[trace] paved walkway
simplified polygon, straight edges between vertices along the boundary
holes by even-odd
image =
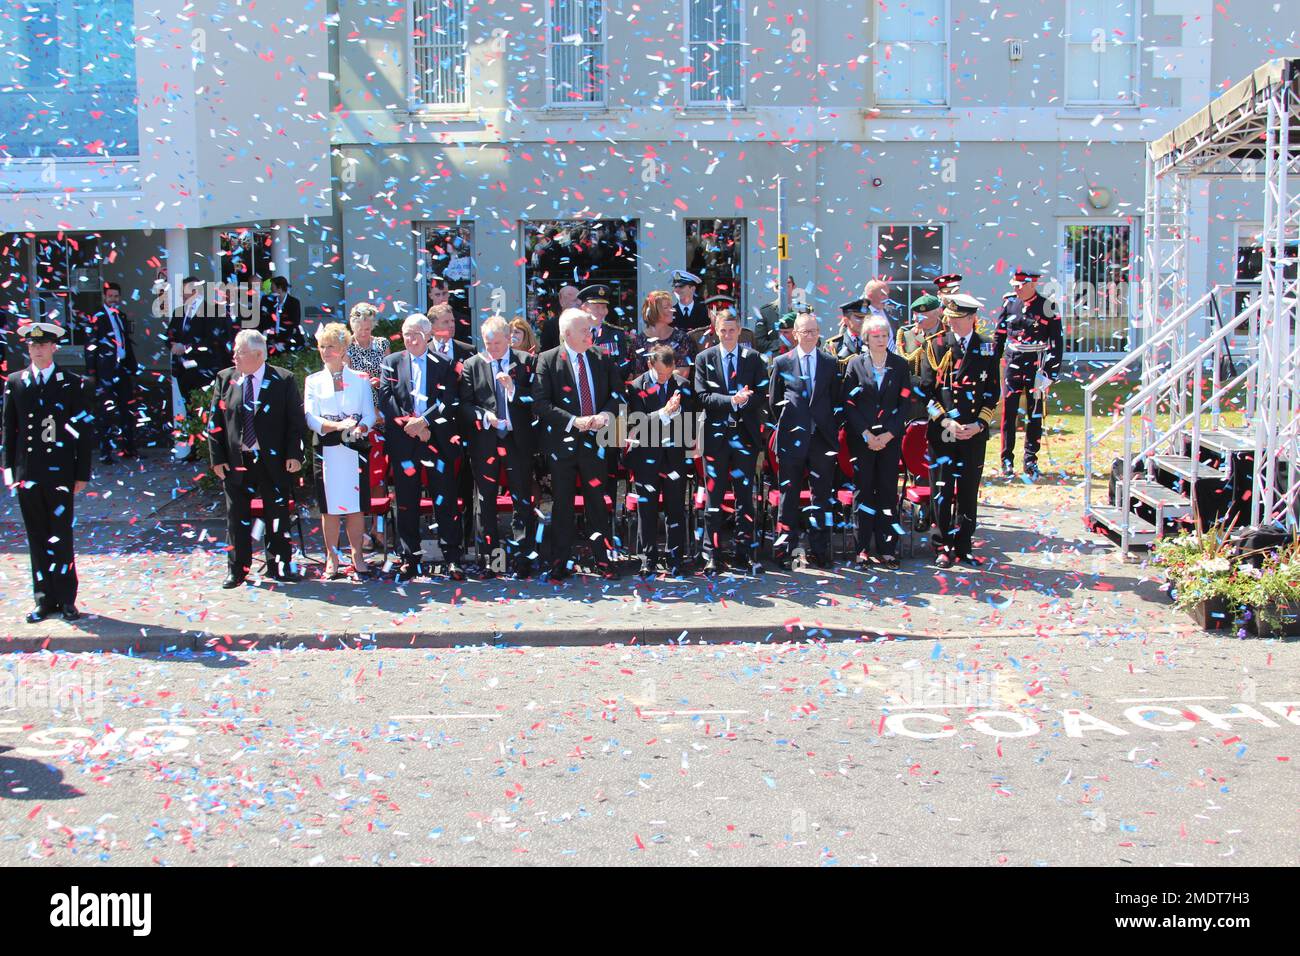
[[[31,605],[26,545],[12,498],[0,506],[0,649],[152,651],[211,647],[453,646],[478,643],[579,644],[773,640],[1052,635],[1176,634],[1192,629],[1191,620],[1171,607],[1150,570],[1086,532],[1079,519],[1080,491],[1074,486],[987,482],[976,548],[988,561],[982,569],[940,573],[929,564],[929,549],[918,539],[917,554],[897,573],[798,571],[753,578],[644,583],[629,577],[613,583],[580,576],[562,585],[500,580],[451,584],[438,579],[405,584],[308,581],[287,587],[271,582],[223,592],[225,536],[220,497],[194,489],[197,468],[156,461],[104,468],[77,512],[82,621],[74,625],[56,619],[33,627],[22,620]]]

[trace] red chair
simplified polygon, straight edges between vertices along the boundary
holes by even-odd
[[[394,529],[394,523],[389,520],[394,503],[394,497],[388,488],[389,476],[389,461],[384,443],[381,436],[372,436],[368,461],[368,495],[363,497],[362,505],[365,516],[376,518],[376,539],[382,542],[382,556],[385,563],[389,553],[389,544],[386,529]]]
[[[764,510],[764,528],[771,531],[774,549],[778,535],[777,530],[777,517],[779,513],[780,489],[778,464],[775,450],[777,430],[773,427],[770,431],[766,447],[766,462],[765,473],[769,476],[763,496]],[[799,491],[799,510],[802,515],[812,506],[812,494],[810,488],[805,485]],[[797,540],[799,529],[787,529],[786,533]]]
[[[846,429],[839,429],[839,449],[837,460],[841,480],[838,485],[835,494],[837,510],[837,525],[840,529],[843,543],[848,548],[850,534],[856,535],[856,516],[854,504],[855,490],[855,479],[852,456],[848,445]]]
[[[898,512],[901,519],[906,505],[911,515],[908,534],[909,556],[915,552],[914,535],[918,528],[922,509],[929,509],[931,501],[931,490],[929,486],[928,439],[926,422],[912,422],[906,427],[902,443],[901,455],[903,468],[903,486],[899,501]]]
[[[689,525],[687,531],[689,541],[698,543],[701,548],[700,554],[689,555],[692,559],[702,556],[703,537],[707,532],[708,482],[705,458],[702,451],[694,458],[694,489],[688,492],[691,506],[688,512]],[[720,507],[723,513],[736,514],[736,500],[734,491],[729,487],[725,493]]]

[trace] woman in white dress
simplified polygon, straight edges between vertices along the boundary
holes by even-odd
[[[315,455],[315,470],[327,560],[324,577],[334,579],[342,576],[336,547],[342,518],[352,552],[352,578],[358,579],[369,570],[364,558],[362,496],[370,494],[367,458],[344,443],[355,444],[375,426],[375,410],[369,378],[344,366],[344,361],[351,335],[342,323],[328,323],[316,331],[317,345],[325,367],[307,377],[304,392],[304,404],[307,424],[317,436]]]

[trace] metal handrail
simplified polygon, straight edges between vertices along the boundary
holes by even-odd
[[[1085,436],[1084,459],[1084,507],[1086,515],[1091,507],[1091,488],[1093,475],[1091,449],[1094,442],[1099,442],[1109,435],[1119,424],[1118,418],[1099,438],[1092,435],[1093,402],[1098,389],[1130,367],[1150,350],[1170,338],[1197,312],[1226,286],[1215,284],[1203,295],[1163,323],[1160,330],[1122,360],[1109,368],[1084,387]],[[1154,380],[1158,381],[1165,377],[1163,373]]]
[[[1217,350],[1217,345],[1260,308],[1257,300],[1180,359],[1172,363],[1160,376],[1141,388],[1127,400],[1123,408],[1122,422],[1124,426],[1123,453],[1123,480],[1118,503],[1123,520],[1121,531],[1121,549],[1125,554],[1129,550],[1131,495],[1131,483],[1133,478],[1132,423],[1134,412],[1152,396],[1186,373],[1189,367],[1202,362],[1206,354]],[[1091,480],[1090,464],[1092,437],[1089,432],[1085,444],[1085,475],[1088,479],[1085,484],[1085,509],[1090,508]],[[1185,417],[1162,434],[1143,449],[1144,454],[1177,433],[1189,416]],[[1257,367],[1257,359],[1224,390],[1233,388]],[[1106,434],[1116,426],[1112,425]]]

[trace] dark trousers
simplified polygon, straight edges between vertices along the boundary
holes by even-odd
[[[606,457],[598,457],[593,449],[583,446],[570,456],[550,461],[553,501],[551,520],[552,549],[551,560],[553,565],[566,565],[571,563],[575,533],[574,506],[575,493],[583,495],[586,518],[586,535],[596,561],[600,563],[609,560],[607,543],[611,540],[610,510],[606,501],[609,469]]]
[[[629,461],[637,502],[637,516],[638,552],[653,563],[658,561],[660,554],[658,519],[663,514],[667,524],[666,545],[667,564],[671,568],[681,567],[685,557],[686,531],[686,496],[687,474],[684,454],[680,449],[667,453],[662,448],[647,452],[639,452]]]
[[[20,508],[28,538],[34,597],[38,606],[51,610],[75,603],[78,587],[72,536],[73,527],[74,495],[72,489],[55,487],[52,483],[45,482],[26,488],[21,482],[18,489]]]
[[[99,434],[101,454],[107,455],[115,451],[134,453],[136,437],[136,401],[135,374],[127,372],[119,372],[112,380],[99,382],[96,388],[97,416],[100,422]]]
[[[1031,354],[1024,357],[1013,357],[1008,360],[1007,373],[1004,385],[1001,425],[1001,459],[1003,463],[1014,463],[1014,456],[1019,415],[1022,404],[1026,407],[1024,462],[1026,466],[1036,463],[1043,429],[1044,404],[1042,394],[1032,389],[1039,366],[1038,354]]]
[[[477,490],[478,532],[477,544],[480,563],[489,564],[503,543],[506,562],[513,564],[534,550],[531,543],[535,527],[532,466],[534,460],[520,449],[512,433],[491,438],[484,434],[475,436],[472,456],[474,463],[472,479]],[[504,538],[500,535],[497,496],[507,490],[512,499],[512,535]],[[504,487],[499,480],[504,469]]]
[[[814,555],[824,557],[830,554],[830,535],[834,525],[834,508],[833,484],[838,466],[838,448],[833,448],[820,433],[814,433],[811,438],[805,437],[798,447],[790,446],[778,455],[778,487],[780,491],[776,551],[781,556],[792,552],[800,537],[801,517],[801,490],[806,476],[811,494],[807,517],[810,549]],[[787,536],[781,541],[782,532]]]
[[[228,536],[233,549],[228,553],[229,572],[238,576],[247,575],[252,563],[252,499],[259,498],[263,501],[264,545],[268,571],[274,575],[289,572],[292,555],[289,530],[289,505],[290,483],[296,477],[287,474],[279,460],[271,461],[266,456],[245,453],[243,467],[229,467],[224,484],[226,499]]]
[[[730,490],[734,495],[735,509],[734,553],[738,560],[756,561],[759,542],[756,530],[754,487],[758,448],[750,443],[748,437],[735,428],[706,434],[703,442],[704,480],[708,501],[703,551],[706,560],[714,559],[716,550],[726,550],[723,533],[725,495]]]
[[[856,548],[858,553],[872,553],[873,542],[875,547],[874,553],[882,557],[896,555],[898,484],[901,455],[901,437],[895,437],[879,452],[872,451],[862,442],[851,443],[854,460],[854,479],[855,485],[854,508],[857,525]]]
[[[963,557],[971,553],[973,532],[976,524],[979,491],[984,463],[987,433],[964,441],[944,442],[937,424],[930,427],[930,482],[935,525],[932,542],[937,553],[950,552]]]
[[[445,562],[460,562],[463,537],[462,515],[457,500],[460,480],[455,465],[456,459],[443,458],[432,446],[411,443],[406,453],[390,457],[397,512],[396,529],[404,562],[418,564],[422,553],[421,502],[426,485],[438,528],[438,540]],[[403,466],[403,462],[414,466],[409,469]],[[424,460],[435,464],[425,466]]]

